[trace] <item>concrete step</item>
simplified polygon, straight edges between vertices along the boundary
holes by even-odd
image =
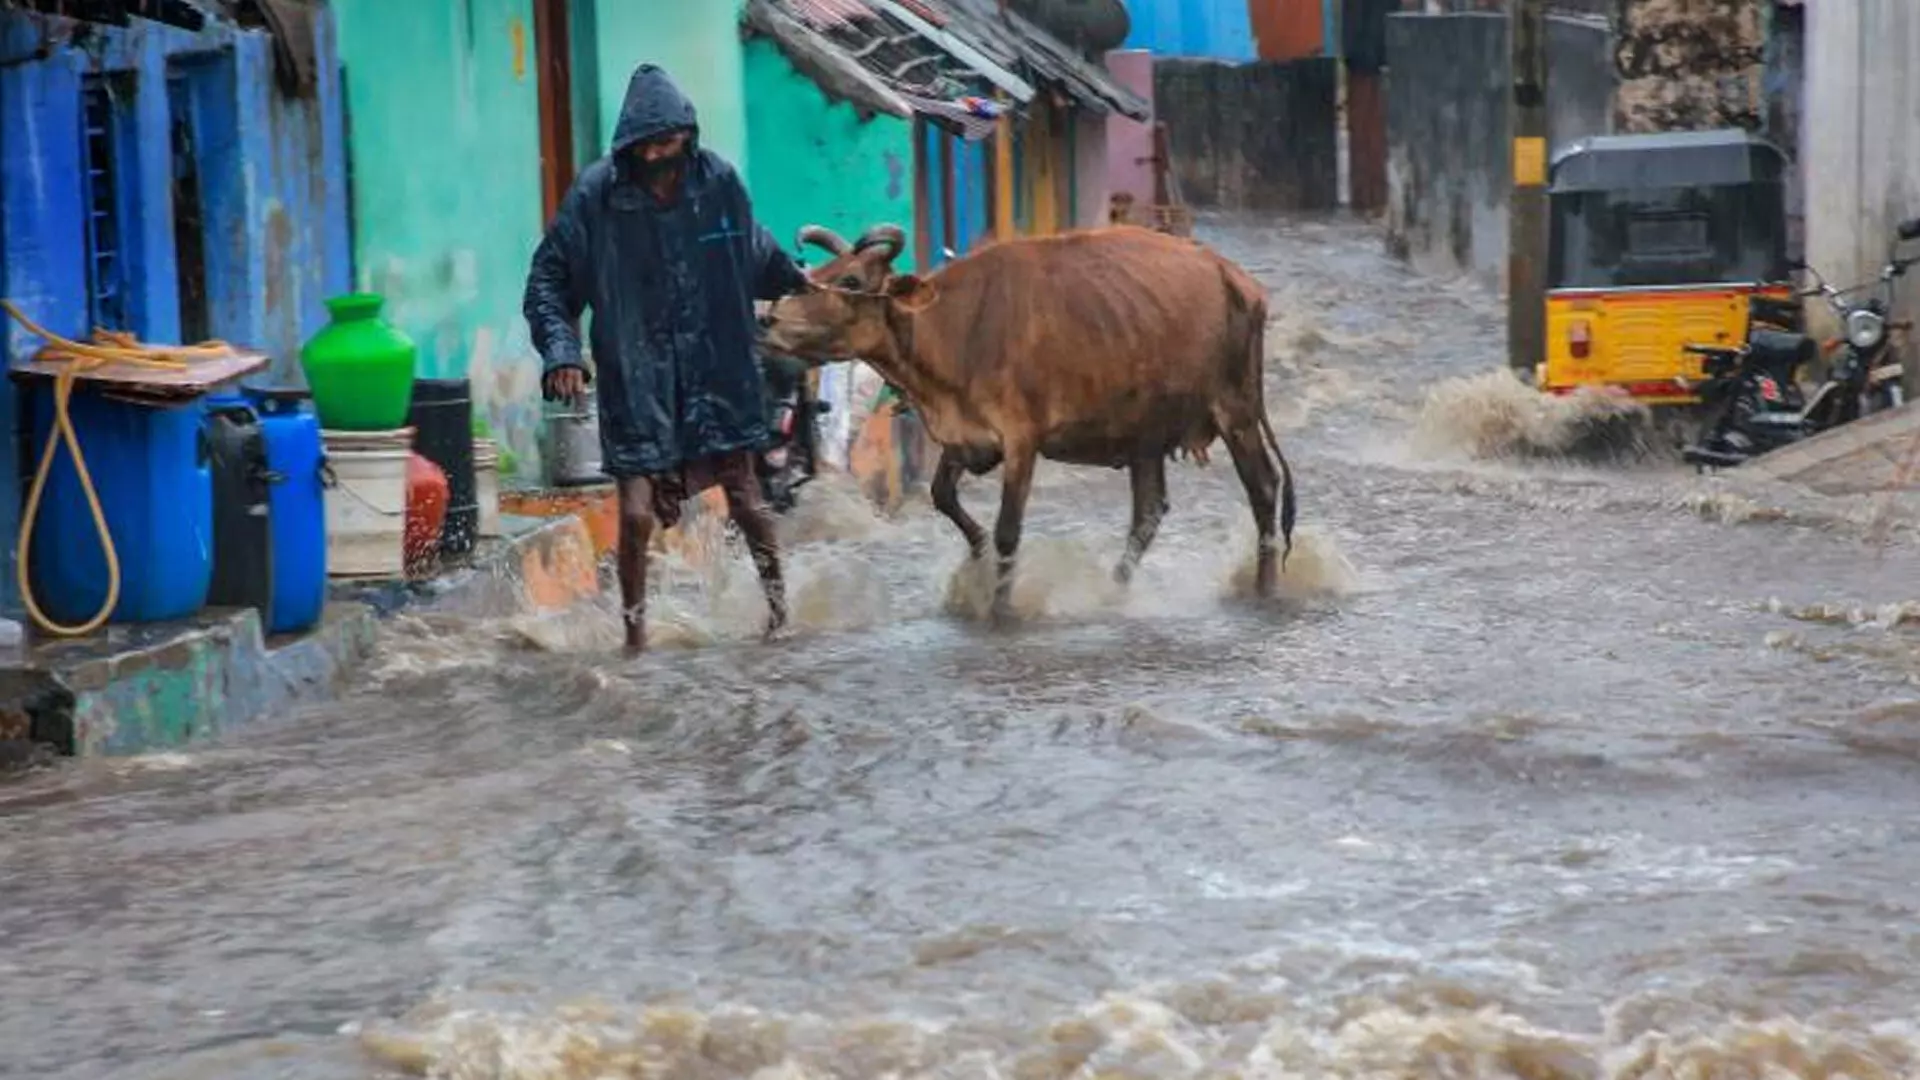
[[[380,618],[402,610],[425,609],[474,616],[560,610],[599,594],[598,553],[588,529],[577,516],[549,520],[507,518],[508,537],[484,542],[466,565],[425,581],[335,583],[320,627],[287,639],[267,639],[255,610],[208,610],[188,620],[156,625],[112,626],[88,638],[49,641],[0,659],[0,765],[45,755],[92,756],[131,754],[180,747],[236,729],[285,719],[304,706],[335,699],[373,654]]]
[[[1909,402],[1901,407],[1876,414],[1762,456],[1741,467],[1742,474],[1795,483],[1829,496],[1875,494],[1913,486],[1920,478],[1914,455],[1920,448],[1920,402]],[[1909,469],[1907,477],[1900,476],[1903,466]]]

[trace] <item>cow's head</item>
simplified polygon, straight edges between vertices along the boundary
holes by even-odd
[[[905,232],[898,226],[882,224],[873,226],[856,241],[850,244],[836,232],[823,226],[809,224],[799,231],[797,242],[802,248],[810,244],[827,252],[832,258],[828,262],[808,270],[807,275],[813,285],[852,291],[876,292],[881,290],[893,273],[892,264],[905,247]]]
[[[895,317],[922,310],[937,297],[936,286],[911,274],[890,276],[878,290],[857,290],[825,285],[775,302],[765,318],[765,346],[774,353],[806,358],[815,363],[871,358],[891,354],[895,343]]]

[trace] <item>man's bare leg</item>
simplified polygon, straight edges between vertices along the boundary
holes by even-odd
[[[622,618],[625,634],[625,647],[628,655],[636,655],[646,650],[645,614],[650,546],[657,526],[653,505],[653,484],[645,477],[631,477],[618,480],[619,524],[617,567],[622,603]]]
[[[752,469],[740,469],[722,483],[730,517],[746,541],[766,596],[770,614],[765,633],[771,639],[786,627],[788,619],[788,609],[778,548],[776,519],[763,498],[758,479]]]

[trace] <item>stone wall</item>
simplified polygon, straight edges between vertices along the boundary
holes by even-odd
[[[1620,0],[1616,15],[1615,59],[1619,80],[1615,106],[1615,127],[1624,133],[1739,127],[1757,131],[1763,127],[1765,107],[1764,80],[1768,18],[1773,0]]]

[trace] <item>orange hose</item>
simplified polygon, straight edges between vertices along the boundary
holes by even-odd
[[[16,577],[26,609],[40,629],[57,636],[81,636],[96,630],[107,621],[120,598],[122,571],[105,514],[69,414],[69,402],[80,373],[118,362],[180,371],[192,362],[231,357],[233,351],[226,343],[216,341],[188,347],[167,347],[138,342],[131,334],[96,329],[91,343],[76,342],[49,332],[25,316],[12,302],[0,298],[0,309],[31,333],[49,342],[34,356],[38,361],[60,360],[68,362],[57,375],[54,390],[54,427],[49,433],[32,484],[19,531]],[[32,536],[44,488],[60,444],[63,439],[69,449],[101,543],[108,571],[108,590],[102,606],[91,618],[77,625],[58,624],[42,610],[35,599],[28,570]]]

